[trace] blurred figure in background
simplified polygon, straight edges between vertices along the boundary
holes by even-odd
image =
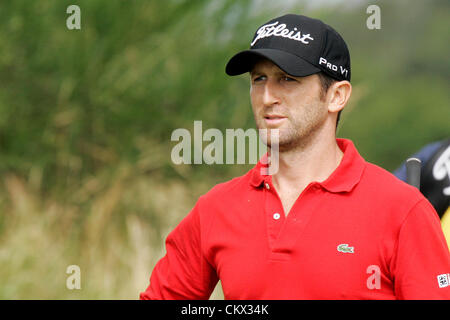
[[[450,245],[450,138],[439,141],[430,143],[411,156],[421,160],[422,164],[421,172],[420,189],[422,193],[432,204],[440,217],[443,230],[448,244]],[[406,182],[406,167],[404,161],[401,166],[393,172],[395,176]]]

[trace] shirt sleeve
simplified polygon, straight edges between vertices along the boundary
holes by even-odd
[[[218,279],[216,272],[206,259],[203,253],[202,246],[202,233],[200,221],[199,202],[192,210],[168,236],[166,240],[166,254],[156,265],[150,277],[150,283],[146,291],[140,294],[140,300],[182,300],[186,299],[193,300],[205,300],[209,298],[217,283]]]
[[[394,277],[395,293],[398,299],[406,299],[410,300],[423,299],[450,299],[450,255],[446,240],[445,240],[438,215],[430,203],[424,198],[414,206],[407,216],[400,229],[399,233],[397,246],[392,259],[392,273]]]

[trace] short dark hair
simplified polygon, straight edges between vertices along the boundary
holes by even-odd
[[[320,96],[321,99],[324,99],[326,94],[327,93],[330,86],[336,82],[338,81],[325,73],[323,72],[319,72],[318,74],[321,85],[321,89]],[[339,122],[342,110],[338,112],[336,124],[336,129]]]

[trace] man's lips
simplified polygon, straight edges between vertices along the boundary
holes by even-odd
[[[286,117],[281,115],[264,115],[264,118],[267,125],[276,125],[282,122],[286,119]]]

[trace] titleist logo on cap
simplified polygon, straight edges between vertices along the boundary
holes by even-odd
[[[276,22],[264,25],[257,30],[257,35],[253,41],[252,40],[251,47],[260,39],[272,36],[289,38],[290,39],[301,42],[304,44],[309,44],[309,41],[305,40],[315,40],[308,34],[302,34],[300,30],[298,32],[296,27],[292,30],[287,29],[285,24],[278,24],[278,20]]]
[[[234,55],[227,64],[225,72],[229,75],[237,75],[251,71],[257,59],[263,58],[272,62],[287,74],[297,77],[303,77],[322,72],[339,81],[346,80],[350,81],[351,76],[350,65],[350,57],[347,45],[337,31],[320,20],[297,14],[285,14],[285,15],[272,19],[258,26],[251,40],[250,48]]]

